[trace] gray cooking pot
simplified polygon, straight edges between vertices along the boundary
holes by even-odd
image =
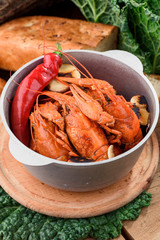
[[[33,151],[21,143],[15,136],[10,129],[9,116],[10,103],[7,99],[12,99],[18,86],[13,81],[13,79],[19,83],[36,65],[42,63],[43,57],[36,58],[19,69],[8,81],[1,95],[1,114],[3,123],[7,131],[10,136],[9,145],[10,152],[17,161],[21,162],[28,171],[35,177],[44,183],[59,189],[70,191],[78,191],[82,192],[96,190],[107,186],[116,182],[128,173],[133,167],[137,161],[143,149],[145,144],[155,129],[159,115],[159,105],[157,96],[155,91],[148,79],[144,76],[141,61],[133,55],[127,52],[116,50],[104,52],[105,53],[85,50],[75,50],[66,52],[73,56],[83,64],[91,73],[96,78],[103,79],[112,84],[117,91],[118,94],[122,94],[128,101],[134,95],[144,95],[149,105],[150,117],[151,122],[149,131],[142,141],[130,150],[116,157],[103,161],[87,163],[79,163],[63,162],[43,156]]]

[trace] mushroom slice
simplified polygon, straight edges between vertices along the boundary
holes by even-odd
[[[139,109],[140,111],[140,115],[139,120],[141,125],[146,125],[144,126],[148,125],[149,119],[149,113],[146,108],[141,108]]]
[[[147,102],[145,97],[141,95],[137,95],[133,96],[130,100],[131,104],[132,102],[134,106],[135,104],[136,107],[143,108],[147,108],[148,106]]]
[[[80,72],[72,65],[70,64],[62,64],[62,65],[59,70],[58,76],[71,77],[76,78],[80,78],[81,76]],[[49,83],[48,88],[51,91],[60,92],[64,92],[68,90],[69,90],[69,86],[65,83],[63,83],[55,79],[54,79]]]
[[[148,105],[146,100],[144,96],[140,95],[136,95],[131,98],[130,102],[133,103],[133,108],[132,108],[133,110],[136,114],[138,118],[141,125],[146,126],[148,125],[149,121],[149,116]]]

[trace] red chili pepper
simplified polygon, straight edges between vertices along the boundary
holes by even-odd
[[[18,87],[11,106],[11,127],[13,132],[18,139],[27,146],[29,145],[30,138],[30,134],[28,120],[31,109],[35,101],[38,94],[38,91],[42,91],[48,84],[49,82],[57,76],[59,69],[59,68],[62,64],[62,60],[59,55],[58,55],[54,53],[51,53],[44,55],[44,59],[42,64],[39,65],[28,74],[22,81]]]

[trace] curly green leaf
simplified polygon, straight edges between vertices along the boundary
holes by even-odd
[[[93,237],[98,240],[111,239],[118,237],[121,233],[122,225],[122,220],[135,220],[139,215],[143,207],[149,206],[151,199],[151,194],[144,192],[131,202],[123,207],[115,211],[99,216],[87,218],[79,219],[68,219],[52,217],[41,214],[24,207],[11,198],[4,190],[0,188],[0,237],[4,240],[49,240],[80,240],[84,239],[88,237]]]

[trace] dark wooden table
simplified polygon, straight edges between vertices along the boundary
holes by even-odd
[[[143,208],[137,220],[135,221],[123,221],[122,235],[115,239],[118,240],[159,240],[160,238],[160,162],[159,164],[156,173],[148,189],[147,188],[147,192],[149,192],[152,194],[152,198],[150,206],[146,208]],[[160,117],[155,131],[158,138],[159,144],[160,146]],[[89,238],[86,240],[94,240],[90,238]]]
[[[122,235],[115,239],[118,240],[159,240],[160,238],[160,164],[159,164],[155,175],[147,191],[151,193],[152,195],[152,200],[150,206],[146,208],[143,208],[141,213],[137,220],[135,221],[123,221]],[[83,17],[79,10],[76,8],[72,2],[67,0],[68,1],[60,1],[56,4],[54,8],[48,9],[49,8],[42,9],[38,12],[37,13],[36,9],[30,13],[30,15],[34,15],[38,14],[47,15],[59,16],[73,18],[80,18],[82,19]],[[0,77],[1,77],[7,80],[9,78],[10,74],[11,73],[1,70],[0,71]],[[160,119],[155,130],[155,131],[157,135],[159,143],[160,145]],[[90,238],[89,238],[86,240],[94,240]]]

